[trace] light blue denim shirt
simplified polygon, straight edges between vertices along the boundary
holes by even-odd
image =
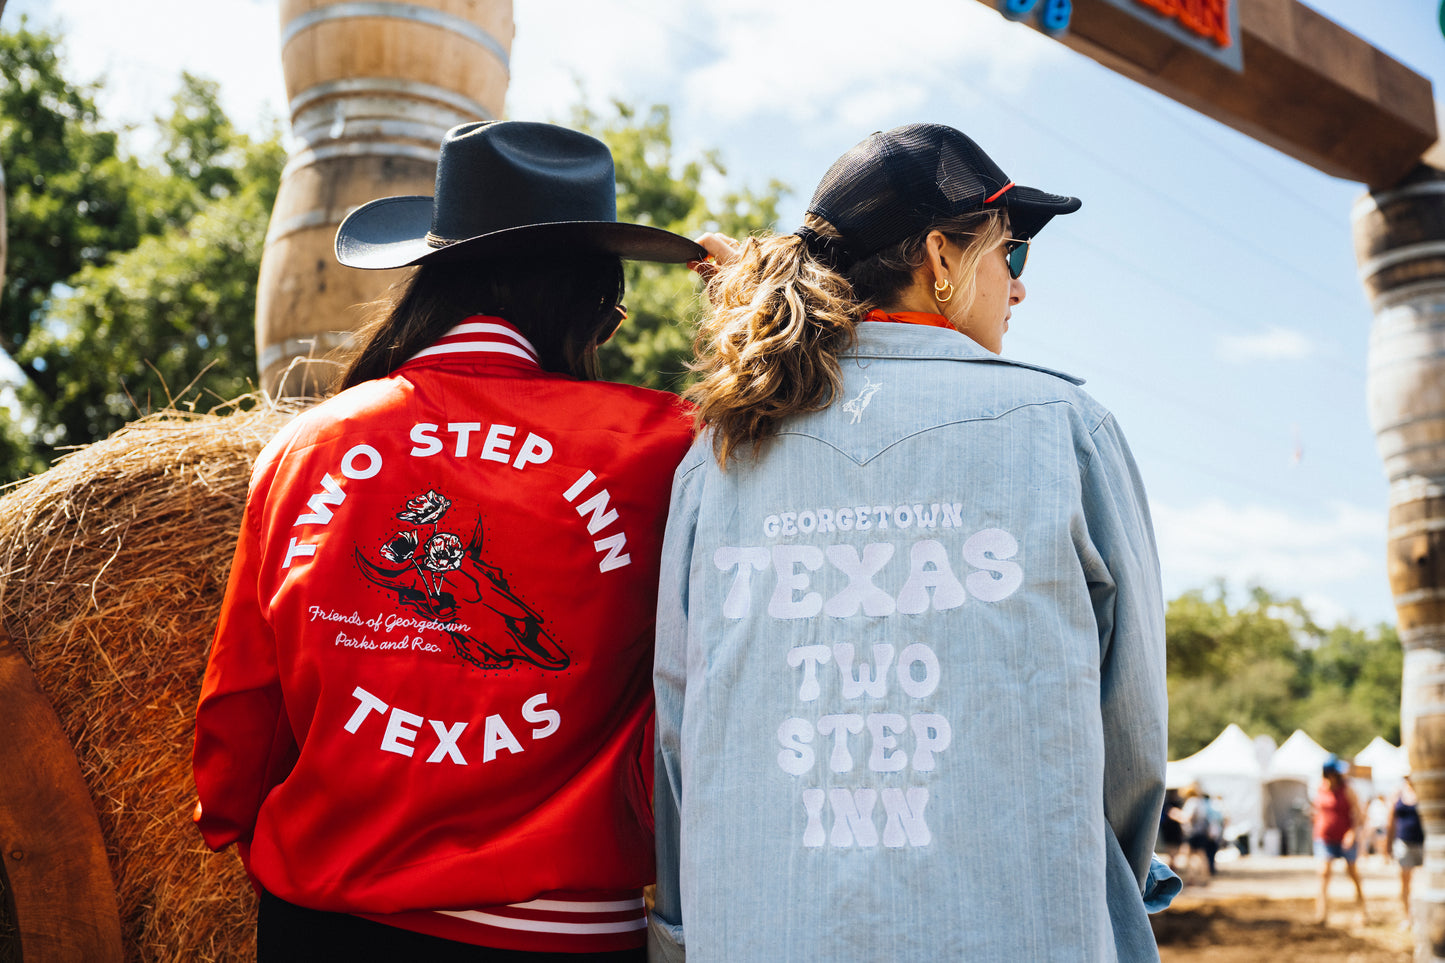
[[[877,322],[861,324],[856,348],[842,359],[843,394],[825,411],[795,418],[752,459],[719,469],[705,434],[677,469],[663,554],[655,670],[659,734],[656,804],[659,868],[653,939],[684,946],[692,961],[1058,961],[1158,959],[1146,912],[1166,905],[1178,882],[1151,858],[1162,803],[1167,739],[1163,609],[1154,536],[1138,472],[1113,417],[1065,375],[999,358],[950,329]]]

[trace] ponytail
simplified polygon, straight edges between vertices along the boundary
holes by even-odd
[[[712,429],[715,456],[724,468],[741,447],[755,454],[786,418],[827,408],[842,390],[839,356],[854,344],[857,323],[873,308],[886,308],[914,282],[914,274],[924,263],[928,231],[938,230],[960,242],[964,249],[960,305],[972,303],[976,271],[983,254],[1000,244],[1006,228],[1000,211],[988,210],[939,220],[926,231],[852,263],[835,227],[811,214],[798,234],[747,239],[735,260],[714,276],[707,289],[713,312],[700,323],[692,368],[703,376],[684,395],[698,405],[697,420]]]
[[[697,420],[714,431],[714,453],[723,468],[740,447],[751,448],[753,455],[786,417],[827,408],[842,389],[838,356],[852,345],[861,315],[848,280],[809,254],[805,238],[797,234],[746,240],[736,260],[714,276],[708,288],[714,311],[699,325],[693,369],[703,377],[684,394],[698,405]],[[826,223],[810,218],[810,226],[818,233],[833,230]]]

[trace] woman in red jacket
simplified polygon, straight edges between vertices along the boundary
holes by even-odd
[[[455,128],[442,144],[435,197],[387,197],[357,209],[338,231],[337,258],[358,268],[418,267],[388,314],[367,333],[338,395],[299,417],[259,455],[197,715],[194,760],[200,829],[212,849],[236,843],[261,896],[257,947],[260,960],[301,959],[641,959],[646,924],[640,890],[653,876],[650,812],[651,659],[658,556],[673,468],[690,444],[690,416],[670,394],[596,381],[595,350],[622,323],[622,258],[683,262],[703,256],[696,244],[662,230],[616,222],[613,159],[601,141],[552,125],[502,121]]]

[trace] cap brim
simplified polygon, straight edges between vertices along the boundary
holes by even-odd
[[[1072,213],[1080,209],[1081,201],[1077,198],[1054,194],[1028,187],[1014,186],[1003,196],[1009,215],[1011,235],[1021,239],[1031,239],[1055,216]]]
[[[625,259],[671,263],[705,259],[707,252],[694,241],[669,231],[645,225],[592,221],[555,222],[510,228],[436,248],[425,240],[431,225],[432,198],[427,196],[397,196],[372,201],[349,214],[338,228],[334,249],[339,262],[349,267],[378,270],[442,261],[516,255],[534,255],[581,249],[612,254]]]

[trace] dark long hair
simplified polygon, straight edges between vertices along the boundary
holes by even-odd
[[[584,253],[544,260],[538,257],[502,257],[476,261],[453,260],[421,265],[401,285],[395,300],[379,302],[377,317],[356,332],[359,348],[341,378],[338,391],[389,374],[465,318],[478,314],[499,317],[516,326],[537,350],[542,369],[590,380],[597,379],[596,347],[615,330],[625,282],[620,259],[612,255]]]

